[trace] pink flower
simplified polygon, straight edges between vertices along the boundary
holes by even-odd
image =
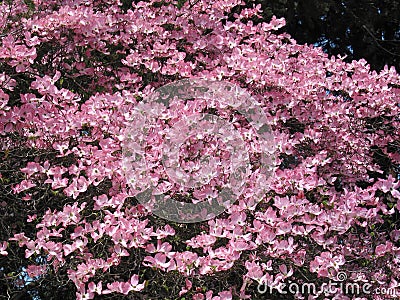
[[[286,265],[283,264],[279,266],[279,269],[283,276],[284,274],[284,277],[291,277],[289,276],[293,275],[293,270],[291,267],[290,270],[288,270]]]
[[[275,225],[277,226],[276,233],[278,235],[284,235],[292,232],[292,225],[288,222],[280,222]]]
[[[103,294],[109,294],[114,292],[121,293],[127,295],[131,290],[130,284],[126,282],[114,282],[112,283],[108,283],[107,285],[107,289],[103,291]]]
[[[75,251],[76,248],[75,247],[72,243],[72,245],[70,244],[65,244],[64,246],[63,244],[64,256],[67,256],[74,251]]]
[[[8,246],[8,243],[4,241],[0,244],[0,255],[6,256],[7,254],[8,256],[8,252],[6,250]]]
[[[246,261],[245,264],[245,266],[248,271],[246,275],[247,276],[252,279],[257,281],[258,280],[263,276],[263,271],[261,267],[256,262],[252,262]]]
[[[217,240],[215,236],[205,234],[201,234],[197,236],[186,242],[187,245],[193,247],[193,248],[204,247],[212,246],[216,241]]]
[[[35,214],[33,215],[28,215],[27,217],[27,221],[28,223],[32,222],[37,219],[37,215]]]
[[[204,295],[200,293],[197,293],[193,295],[192,300],[204,300],[205,298],[205,296]]]
[[[156,239],[162,239],[168,236],[172,236],[175,235],[175,231],[171,226],[167,224],[164,228],[163,230],[158,228],[158,229],[150,235],[155,236],[158,238]]]
[[[96,294],[101,295],[102,293],[102,281],[99,281],[96,285],[94,282],[90,282],[88,285],[89,294],[90,293],[98,293]]]
[[[393,244],[390,242],[388,241],[384,244],[378,245],[375,249],[375,254],[378,256],[384,256],[387,252],[391,252],[393,247]]]
[[[62,255],[63,257],[62,250],[62,244],[51,241],[47,242],[46,242],[43,248],[46,249],[49,255],[49,259],[52,259],[50,258],[54,257],[58,260],[61,261],[63,260]]]
[[[395,184],[396,181],[394,177],[390,174],[387,179],[379,179],[379,180],[375,185],[379,188],[385,193],[386,193],[392,190],[392,189],[400,186],[400,182],[397,182],[397,184]]]
[[[0,110],[5,108],[8,103],[9,99],[9,95],[5,93],[4,92],[1,88],[0,91]]]
[[[153,246],[155,245],[151,243],[146,246],[146,251],[150,253],[162,253],[169,254],[172,249],[172,245],[167,242],[162,243],[161,240],[158,240],[157,243],[157,247]]]
[[[400,155],[397,150],[400,76],[393,68],[372,73],[364,60],[347,63],[340,57],[328,57],[320,48],[296,43],[287,34],[275,31],[284,25],[284,19],[253,23],[249,18],[260,13],[260,6],[243,7],[228,20],[223,20],[241,0],[200,1],[193,6],[187,0],[179,10],[171,1],[158,8],[150,1],[133,1],[127,10],[117,1],[64,1],[66,5],[54,5],[53,1],[34,0],[35,7],[42,13],[31,15],[25,1],[13,1],[10,7],[0,4],[0,11],[13,21],[4,25],[9,33],[1,39],[0,61],[9,66],[0,73],[0,130],[4,165],[17,166],[21,161],[23,178],[14,183],[8,171],[0,174],[0,182],[20,197],[13,197],[26,211],[29,232],[21,232],[12,224],[8,227],[12,238],[0,243],[0,255],[24,255],[28,259],[47,256],[47,266],[27,266],[29,276],[38,276],[50,268],[56,278],[64,272],[76,287],[78,299],[91,299],[101,294],[119,293],[124,295],[144,289],[137,274],[123,282],[119,271],[125,262],[141,259],[142,268],[157,268],[165,272],[176,271],[187,276],[179,295],[208,300],[232,299],[234,291],[200,291],[211,286],[194,288],[188,276],[211,275],[217,280],[241,266],[245,268],[242,288],[234,295],[246,299],[256,280],[276,288],[289,277],[294,281],[300,278],[293,265],[301,269],[305,264],[320,277],[333,275],[340,269],[353,271],[357,256],[369,260],[386,258],[391,264],[376,264],[372,274],[353,275],[360,279],[374,278],[384,286],[397,286],[399,251],[394,245],[399,241],[399,230],[368,232],[400,209],[400,183],[395,174],[387,175],[371,154],[382,152],[392,165],[398,165]],[[200,224],[168,225],[154,216],[148,207],[137,203],[136,195],[150,184],[155,186],[154,194],[189,195],[193,203],[215,199],[224,188],[233,190],[236,202],[219,216]],[[168,108],[151,98],[154,90],[181,77],[207,79],[207,88],[194,88],[192,92],[208,91],[206,96],[191,95],[184,101],[175,98],[181,88],[172,89],[176,95],[156,95],[170,103]],[[226,128],[199,118],[211,111],[230,126]],[[0,213],[7,213],[15,203],[6,197],[0,203]],[[237,86],[213,90],[217,85],[210,80],[223,79]],[[253,113],[259,108],[261,113],[250,121],[242,113]],[[145,256],[128,258],[137,250],[148,252]],[[243,168],[243,179],[233,173]],[[386,123],[372,121],[377,116]],[[26,30],[17,35],[21,26]],[[224,196],[217,199],[227,203]]]
[[[25,245],[29,240],[30,239],[25,236],[25,233],[17,233],[19,234],[14,234],[14,237],[8,239],[11,241],[17,241],[19,246],[21,247]]]
[[[298,266],[302,266],[304,264],[306,255],[307,254],[305,250],[303,249],[299,251],[297,251],[296,250],[295,255],[293,259],[294,263]]]
[[[183,287],[179,293],[179,296],[181,296],[187,293],[192,287],[192,282],[190,280],[186,279],[185,280],[185,287]]]
[[[65,192],[67,196],[72,196],[74,200],[75,199],[77,198],[79,194],[84,192],[87,190],[89,183],[85,177],[81,176],[79,176],[79,178],[73,180],[72,184],[65,189],[64,192]]]
[[[275,197],[274,202],[275,207],[276,207],[281,210],[284,211],[291,205],[291,203],[289,199],[289,197],[277,197],[279,196]]]
[[[275,210],[271,207],[268,207],[268,208],[264,213],[256,212],[257,219],[265,221],[267,224],[273,226],[276,222],[280,220],[277,216],[277,214]]]
[[[251,244],[246,241],[242,239],[240,239],[233,241],[234,240],[230,240],[229,245],[232,250],[235,251],[242,252],[240,251],[250,250],[255,248],[253,244]]]
[[[274,243],[274,249],[277,251],[285,253],[285,252],[290,254],[293,253],[296,246],[296,245],[293,244],[293,237],[289,237],[288,240],[284,240],[278,241]]]
[[[262,227],[265,229],[259,232],[255,241],[255,242],[257,245],[266,244],[274,244],[277,235],[276,235],[275,231],[268,227]]]
[[[35,265],[29,265],[26,269],[26,271],[29,277],[34,278],[40,276],[44,274],[46,270],[46,266],[42,265],[39,266]]]
[[[121,293],[127,295],[129,292],[134,291],[140,291],[145,288],[144,287],[145,283],[139,284],[139,276],[135,274],[131,277],[130,281],[126,282],[118,282],[108,283],[107,286],[107,290],[103,290],[103,294],[109,294],[113,292],[116,292]]]
[[[21,169],[22,172],[26,173],[28,178],[34,174],[35,173],[39,172],[41,168],[40,164],[35,162],[28,162],[26,167]]]
[[[25,201],[28,201],[32,199],[32,195],[30,194],[25,195],[24,197],[20,198]]]
[[[135,274],[135,275],[132,276],[129,282],[133,291],[142,291],[140,290],[144,289],[145,283],[139,284],[139,276]]]
[[[118,256],[120,257],[125,256],[129,256],[129,252],[125,249],[120,246],[121,245],[118,245],[114,246],[114,251],[117,255]]]
[[[24,180],[19,184],[15,185],[12,189],[15,194],[17,194],[21,192],[36,186],[37,185],[31,182],[33,181],[29,180]]]
[[[81,207],[82,208],[78,208],[78,204],[76,201],[72,206],[70,205],[66,205],[63,210],[62,214],[60,214],[60,218],[65,226],[66,225],[72,223],[78,224],[81,218],[80,213],[80,211],[84,208],[86,204],[84,202]]]
[[[51,183],[51,186],[53,190],[55,190],[60,188],[65,187],[68,185],[68,180],[67,178],[55,177],[52,179],[48,179],[43,183]]]
[[[171,259],[171,264],[168,268],[168,270],[176,270],[183,274],[187,276],[194,274],[194,270],[197,265],[198,267],[198,255],[189,251],[186,251],[182,253],[174,253],[174,259]]]
[[[157,253],[154,257],[148,256],[145,257],[143,261],[143,265],[148,266],[159,268],[162,270],[164,270],[174,265],[173,259],[168,262],[166,261],[167,257],[165,254],[161,253]]]
[[[219,292],[218,295],[220,296],[216,296],[211,299],[216,300],[232,300],[232,293],[229,291],[222,291],[224,292]]]

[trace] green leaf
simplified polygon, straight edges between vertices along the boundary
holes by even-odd
[[[35,5],[33,1],[34,0],[24,0],[24,3],[28,6],[29,10],[35,10]]]
[[[187,1],[188,0],[178,0],[177,7],[179,9],[181,9]]]

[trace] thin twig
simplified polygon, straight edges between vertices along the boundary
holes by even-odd
[[[374,40],[376,44],[379,48],[383,50],[389,54],[395,56],[400,56],[400,54],[397,54],[390,51],[384,47],[380,45],[379,41],[380,41],[370,30],[366,25],[361,26],[363,27]]]

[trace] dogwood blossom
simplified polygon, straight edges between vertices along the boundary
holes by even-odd
[[[57,299],[59,290],[69,298],[86,299],[127,296],[132,298],[159,297],[205,299],[257,298],[256,284],[268,284],[279,299],[281,284],[291,282],[302,283],[310,277],[319,285],[330,281],[340,272],[346,272],[350,281],[373,279],[374,287],[397,287],[400,274],[398,214],[400,210],[399,153],[400,77],[392,67],[372,73],[364,60],[347,63],[340,57],[329,57],[320,49],[311,45],[300,45],[282,30],[286,21],[274,17],[269,21],[254,22],[262,9],[258,6],[248,7],[240,0],[160,1],[17,1],[0,2],[0,136],[0,180],[2,190],[0,232],[0,286],[8,287],[11,297],[17,297],[23,282],[16,283],[14,273],[25,267],[28,276],[41,281],[38,285],[25,284],[24,289]],[[195,204],[216,199],[225,188],[230,188],[238,199],[222,213],[204,222],[189,224],[169,223],[153,214],[151,208],[137,201],[147,186],[155,186],[154,197],[164,195],[167,204],[173,200]],[[220,91],[209,98],[170,99],[170,106],[152,105],[143,101],[160,88],[181,79],[223,81],[248,92],[255,101],[254,107],[241,107],[242,94],[224,101],[227,91]],[[264,120],[274,138],[272,145],[262,144]],[[248,121],[244,114],[255,107],[264,113]],[[347,295],[327,293],[325,299],[346,299]],[[263,160],[263,154],[274,155],[275,159]],[[323,294],[306,295],[314,300]],[[126,156],[133,168],[126,168]]]

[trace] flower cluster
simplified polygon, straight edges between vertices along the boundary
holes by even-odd
[[[239,0],[162,1],[78,0],[50,1],[13,0],[0,2],[0,183],[0,291],[15,296],[21,293],[21,287],[44,299],[63,297],[92,300],[97,294],[106,298],[120,294],[178,299],[244,299],[257,297],[257,284],[268,284],[278,294],[280,283],[313,281],[322,283],[335,278],[339,271],[346,272],[353,281],[368,280],[372,285],[396,288],[400,277],[399,213],[400,209],[400,117],[400,77],[393,68],[371,73],[365,60],[344,63],[341,57],[330,57],[311,45],[300,45],[287,34],[278,32],[285,24],[284,19],[258,20],[259,6],[247,5]],[[263,150],[256,141],[256,134],[235,109],[214,101],[200,100],[173,104],[167,114],[154,108],[152,127],[145,127],[139,113],[143,99],[159,87],[184,78],[198,78],[227,81],[247,90],[258,102],[275,137],[276,157],[268,183],[260,174],[259,156]],[[229,179],[237,154],[231,144],[245,150],[241,154],[249,163],[238,200],[222,214],[206,222],[191,224],[170,223],[158,218],[137,201],[135,188],[151,183],[171,197],[195,203],[213,198]],[[134,176],[127,177],[123,166],[122,149],[127,127],[136,129],[137,152],[146,163],[136,167]],[[196,118],[201,112],[225,120],[231,127],[208,127]],[[197,190],[181,190],[180,185],[192,187],[191,177],[200,178]],[[367,299],[367,295],[341,295],[342,299]],[[169,142],[174,139],[183,146],[174,149]],[[234,130],[240,139],[230,139],[229,130]],[[182,133],[190,129],[190,138],[182,140]],[[338,299],[334,293],[326,293],[327,299]],[[260,185],[265,191],[260,201]],[[307,295],[308,299],[317,299],[318,295]],[[163,153],[170,156],[167,165]],[[176,174],[178,164],[183,172]]]

